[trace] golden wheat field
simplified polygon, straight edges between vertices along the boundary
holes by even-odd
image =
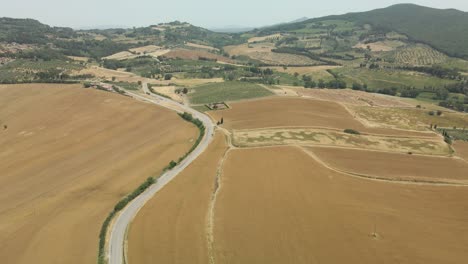
[[[95,263],[97,258],[98,236],[102,222],[118,201],[137,187],[149,176],[157,176],[170,161],[183,155],[192,145],[198,133],[196,128],[170,111],[153,105],[142,103],[126,97],[97,90],[85,89],[78,85],[33,84],[29,85],[0,85],[0,121],[2,128],[0,135],[0,254],[3,263],[47,264],[54,263]]]

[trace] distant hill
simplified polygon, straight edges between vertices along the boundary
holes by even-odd
[[[395,31],[407,35],[411,40],[427,44],[440,51],[452,56],[468,58],[468,13],[453,9],[438,9],[425,7],[412,4],[398,4],[386,8],[373,10],[367,12],[351,13],[343,15],[336,15],[312,19],[293,24],[286,25],[279,25],[275,27],[268,28],[268,31],[276,31],[287,30],[304,27],[306,24],[316,22],[327,20],[343,20],[357,23],[358,24],[371,24],[376,30],[391,31]]]
[[[0,42],[14,42],[24,44],[44,44],[48,42],[51,36],[65,38],[75,37],[75,33],[73,29],[69,28],[55,27],[51,27],[47,25],[43,24],[36,20],[30,19],[24,19],[8,18],[4,17],[0,19]]]

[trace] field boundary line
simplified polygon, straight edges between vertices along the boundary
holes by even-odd
[[[363,174],[349,172],[335,168],[325,162],[316,155],[311,151],[307,150],[300,146],[296,145],[293,147],[296,147],[328,169],[337,172],[341,174],[350,176],[356,178],[367,180],[382,182],[410,185],[418,185],[435,186],[444,187],[442,186],[464,187],[468,187],[468,183],[443,182],[419,180],[411,180],[393,179],[385,178]]]

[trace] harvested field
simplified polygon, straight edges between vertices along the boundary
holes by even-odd
[[[351,109],[359,119],[368,124],[374,126],[404,129],[420,130],[423,131],[428,129],[431,124],[449,128],[456,127],[468,127],[468,114],[456,113],[449,110],[443,111],[441,117],[436,114],[431,115],[429,114],[430,110],[426,110],[413,108],[414,109],[390,108],[374,107],[358,106]]]
[[[0,133],[0,255],[4,263],[28,264],[73,263],[96,263],[99,231],[104,220],[117,202],[137,187],[149,176],[158,176],[163,168],[173,159],[179,158],[190,148],[198,134],[198,130],[171,111],[119,95],[91,89],[85,89],[78,85],[31,84],[27,85],[0,85],[0,122],[2,126]],[[3,129],[4,123],[9,128]]]
[[[358,91],[347,89],[342,90],[332,89],[301,89],[297,91],[300,95],[309,97],[314,99],[330,101],[348,104],[352,105],[371,106],[394,107],[412,107],[412,105],[396,97],[381,94],[364,92],[365,91]]]
[[[211,46],[198,44],[189,42],[188,41],[185,45],[189,47],[195,48],[208,50],[213,51],[218,51],[220,50]]]
[[[139,213],[131,225],[129,232],[129,248],[128,255],[130,263],[137,263],[141,264],[158,262],[163,263],[204,263],[209,263],[206,232],[206,218],[215,185],[215,180],[220,162],[227,148],[224,135],[218,133],[209,147],[198,159],[185,170],[172,182],[150,200]]]
[[[182,79],[174,78],[169,82],[182,86],[192,87],[200,85],[208,84],[213,83],[223,83],[225,79],[221,78],[217,78],[203,79]]]
[[[434,157],[383,152],[324,147],[308,147],[319,159],[331,167],[346,172],[368,176],[374,178],[380,178],[392,180],[397,180],[431,182],[460,183],[468,184],[468,163],[456,158],[442,157]]]
[[[279,33],[270,35],[266,36],[258,37],[253,37],[249,39],[248,40],[249,43],[260,42],[275,40],[275,41],[280,39],[283,36]]]
[[[122,51],[109,56],[103,58],[103,59],[114,60],[122,60],[134,58],[140,55],[134,54],[128,51]]]
[[[282,53],[278,53],[272,52],[272,49],[275,48],[273,43],[261,43],[259,44],[243,44],[236,46],[229,46],[225,47],[225,51],[231,55],[235,55],[237,56],[242,55],[247,56],[255,60],[258,60],[264,63],[274,65],[318,65],[323,63],[313,60],[307,57],[298,55]]]
[[[71,56],[66,56],[69,58],[75,61],[86,62],[88,62],[89,58],[87,57]]]
[[[337,146],[351,148],[367,149],[394,152],[405,153],[409,152],[430,155],[439,155],[448,156],[453,152],[448,145],[440,138],[434,139],[404,138],[383,136],[365,135],[356,135],[344,133],[336,130],[312,129],[305,128],[289,129],[282,128],[280,129],[269,129],[239,130],[233,131],[233,142],[236,146],[243,147],[251,147],[281,145],[316,145]]]
[[[146,45],[148,46],[144,46],[136,48],[131,49],[128,51],[140,54],[145,54],[152,53],[158,51],[162,49],[162,47],[154,45]]]
[[[455,151],[455,155],[462,158],[466,161],[468,162],[468,142],[466,141],[456,141],[453,146],[454,146]]]
[[[397,40],[392,40],[394,41],[380,41],[372,43],[364,44],[366,43],[360,43],[354,46],[354,48],[357,48],[366,49],[370,48],[371,51],[376,52],[383,52],[395,50],[396,48],[401,47],[406,45],[405,43]]]
[[[183,49],[180,48],[172,50],[171,51],[163,55],[167,58],[193,60],[199,60],[199,58],[204,58],[212,60],[221,61],[228,63],[233,63],[233,61],[229,58],[219,55],[211,53],[207,51],[197,50]]]
[[[232,103],[230,109],[212,112],[208,112],[214,120],[219,120],[222,116],[224,119],[224,127],[228,129],[250,129],[280,127],[309,127],[339,129],[354,129],[364,133],[387,135],[412,136],[433,137],[437,137],[436,133],[426,132],[410,131],[380,128],[370,128],[366,127],[352,116],[342,105],[334,102],[288,97],[275,97],[263,99]]]
[[[215,208],[214,243],[215,263],[360,263],[423,263],[427,264],[450,263],[463,263],[468,257],[468,211],[466,205],[468,194],[466,187],[432,186],[423,186],[388,183],[355,178],[329,170],[300,150],[293,147],[278,147],[274,148],[231,150],[223,169],[222,184]]]

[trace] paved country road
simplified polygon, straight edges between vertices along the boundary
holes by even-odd
[[[151,186],[143,193],[132,201],[117,215],[115,220],[110,227],[110,238],[108,244],[108,256],[110,264],[124,264],[124,244],[125,244],[127,228],[138,212],[145,204],[145,203],[173,179],[190,164],[207,148],[213,137],[214,127],[211,119],[207,116],[194,110],[186,105],[182,105],[176,102],[152,93],[149,91],[147,83],[142,84],[144,94],[151,95],[151,99],[132,92],[126,92],[126,94],[136,99],[153,103],[170,109],[179,112],[187,112],[192,114],[194,118],[200,119],[203,123],[205,127],[205,135],[195,150],[191,153],[173,169],[166,172]]]

